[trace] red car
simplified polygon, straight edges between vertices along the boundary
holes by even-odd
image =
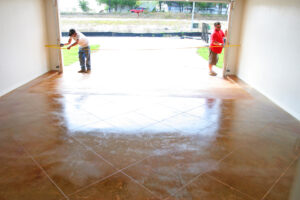
[[[138,8],[132,9],[130,11],[131,13],[135,13],[140,14],[138,13],[144,12],[145,8],[139,7]]]

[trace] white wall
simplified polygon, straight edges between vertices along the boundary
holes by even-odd
[[[0,25],[1,29],[0,46],[0,53],[1,57],[0,64],[0,96],[1,96],[37,77],[43,74],[49,70],[48,55],[48,51],[44,46],[47,42],[46,21],[45,14],[45,6],[43,0],[0,0]]]
[[[236,0],[232,9],[230,23],[229,23],[227,40],[228,40],[230,45],[239,45],[240,43],[241,28],[242,24],[243,14],[244,4],[244,0]],[[240,47],[231,47],[226,49],[227,52],[226,57],[226,64],[227,62],[226,69],[229,70],[226,74],[235,74],[236,72],[236,65],[238,60],[239,48]]]
[[[274,102],[293,115],[300,120],[300,59],[300,0],[247,0],[244,9],[244,13],[241,31],[241,44],[238,63],[236,70],[237,76],[262,93]]]
[[[300,185],[300,160],[298,159],[296,166],[296,170],[293,183],[290,193],[290,197],[289,200],[299,200],[300,198],[300,189],[299,191]]]
[[[45,13],[47,20],[47,26],[48,40],[47,44],[53,45],[57,45],[60,44],[60,37],[61,33],[60,33],[58,21],[59,21],[57,14],[57,5],[55,0],[44,0],[45,2]],[[51,70],[59,70],[59,69],[55,67],[60,66],[60,53],[59,49],[55,48],[50,48],[48,49],[49,53],[49,61]],[[61,2],[65,0],[61,0],[57,2]]]

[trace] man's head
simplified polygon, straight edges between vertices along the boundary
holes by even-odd
[[[214,26],[217,31],[221,30],[221,23],[220,22],[216,22],[215,21]]]
[[[71,37],[76,36],[76,32],[75,29],[70,29],[69,32],[69,36]]]

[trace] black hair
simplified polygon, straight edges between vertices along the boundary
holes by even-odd
[[[70,29],[69,32],[69,36],[71,36],[75,33],[76,33],[75,29]]]
[[[215,22],[214,25],[215,27],[219,25],[221,25],[221,23],[219,22]]]

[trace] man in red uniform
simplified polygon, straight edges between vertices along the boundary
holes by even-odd
[[[222,52],[224,41],[225,36],[226,38],[227,31],[225,31],[225,35],[221,29],[221,25],[220,22],[215,22],[214,25],[215,29],[212,35],[211,36],[211,41],[209,51],[209,75],[214,76],[215,76],[218,74],[212,70],[213,65],[216,65],[218,61],[219,57],[217,56]]]

